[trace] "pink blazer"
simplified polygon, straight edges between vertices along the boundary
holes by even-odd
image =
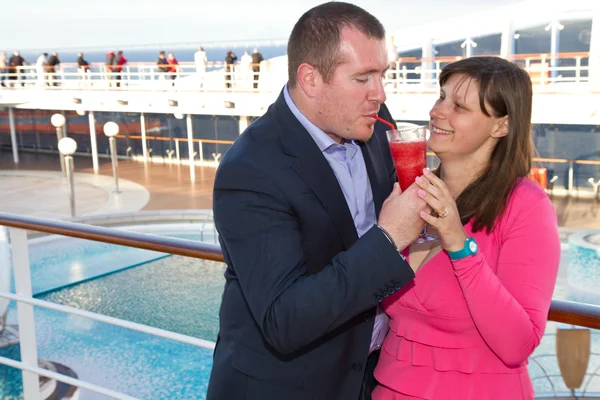
[[[506,400],[533,399],[534,391],[527,370],[527,361],[543,336],[559,266],[560,246],[556,215],[550,200],[541,188],[529,180],[521,180],[509,201],[506,211],[490,234],[483,231],[472,233],[470,222],[465,228],[468,234],[474,237],[480,249],[477,255],[453,262],[443,250],[418,270],[414,281],[382,302],[383,309],[390,317],[390,330],[384,342],[375,377],[383,387],[376,389],[373,395],[374,400],[397,399],[483,400],[490,399]]]

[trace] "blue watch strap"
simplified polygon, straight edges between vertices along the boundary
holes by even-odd
[[[448,251],[449,257],[453,260],[457,260],[473,255],[477,254],[478,250],[478,246],[474,238],[470,237],[465,240],[465,243],[463,249],[454,252]]]

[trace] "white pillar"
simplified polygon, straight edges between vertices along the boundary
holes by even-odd
[[[27,235],[25,230],[14,228],[10,228],[10,238],[12,250],[13,268],[16,294],[25,297],[32,297],[32,292],[30,266],[28,254]],[[33,305],[17,302],[17,312],[19,331],[21,358],[22,362],[27,365],[33,367],[38,367],[38,363],[34,313]],[[23,384],[24,398],[28,400],[40,400],[39,382],[39,378],[37,374],[23,370]]]
[[[13,156],[14,163],[19,163],[18,146],[17,142],[15,126],[14,119],[14,115],[13,108],[9,106],[9,121],[10,131],[11,141]]]
[[[90,111],[88,115],[89,119],[90,135],[90,140],[92,156],[93,167],[94,173],[98,173],[99,169],[98,160],[97,140],[96,136],[95,119],[94,112]]]
[[[11,284],[11,262],[8,230],[5,226],[0,226],[0,291],[9,293]],[[6,327],[2,326],[3,316],[7,313],[10,302],[8,299],[0,298],[0,331]]]
[[[505,25],[501,37],[501,43],[500,56],[508,60],[512,60],[515,51],[514,40],[515,42],[514,34],[515,36],[514,25],[513,21],[509,21]]]
[[[192,118],[189,113],[187,116],[187,128],[188,150],[189,154],[190,172],[190,179],[192,182],[195,181],[195,169],[194,160],[193,137],[193,131]]]
[[[246,116],[240,116],[239,119],[239,133],[240,135],[245,131],[249,124],[250,117]]]
[[[146,134],[145,117],[144,113],[141,113],[140,116],[141,137],[142,143],[142,147],[144,163],[148,161],[148,151],[147,147]]]
[[[564,27],[560,23],[560,22],[555,20],[550,23],[545,29],[546,31],[550,31],[551,35],[551,49],[550,53],[551,57],[550,61],[551,73],[551,77],[554,78],[558,75],[558,71],[554,68],[558,67],[558,62],[557,55],[559,51],[559,44],[560,32]]]
[[[434,68],[434,64],[433,60],[434,56],[433,51],[433,44],[432,39],[428,38],[424,41],[422,48],[422,54],[421,71],[428,71],[421,74],[421,80],[423,84],[427,87],[434,86],[433,77],[433,73],[431,72]]]
[[[463,43],[461,44],[461,48],[465,48],[466,53],[465,54],[466,58],[469,58],[473,56],[473,48],[477,47],[477,43],[473,41],[470,37],[467,37]]]
[[[596,2],[593,14],[592,21],[591,38],[589,56],[589,74],[590,84],[595,88],[600,88],[600,4]]]

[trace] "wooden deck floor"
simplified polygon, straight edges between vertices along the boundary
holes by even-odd
[[[136,161],[121,161],[119,163],[119,177],[130,180],[143,186],[150,192],[150,200],[142,210],[197,209],[212,209],[212,194],[215,169],[206,167],[196,167],[196,181],[192,183],[189,179],[189,166],[181,165],[150,163],[146,164]],[[595,229],[600,229],[600,200],[586,199],[580,199],[576,197],[553,198],[553,202],[558,218],[559,226],[564,227]],[[13,164],[12,153],[5,151],[0,151],[0,170],[60,170],[60,164],[57,154],[43,154],[24,152],[20,153],[20,164]],[[91,157],[75,157],[75,172],[93,173]],[[109,159],[103,158],[100,161],[100,174],[112,177],[112,169]]]
[[[196,182],[191,182],[189,178],[189,165],[181,165],[151,163],[145,164],[140,162],[120,160],[118,164],[118,176],[144,186],[150,193],[150,200],[142,210],[195,209],[211,209],[213,184],[216,169],[207,167],[196,167]],[[12,153],[0,150],[0,170],[37,170],[60,171],[60,162],[58,156],[54,154],[42,154],[23,152],[19,155],[20,160],[19,164],[13,164]],[[93,173],[91,157],[74,157],[75,172]],[[112,177],[112,167],[109,159],[101,158],[99,162],[99,174]]]

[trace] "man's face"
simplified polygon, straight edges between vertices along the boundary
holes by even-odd
[[[382,78],[387,68],[387,55],[385,41],[369,38],[363,34],[353,29],[344,29],[341,34],[340,50],[344,61],[337,67],[330,82],[326,83],[320,80],[315,98],[316,112],[316,124],[327,134],[339,143],[341,139],[366,141],[372,136],[375,122],[374,116],[378,113],[380,104],[384,103],[386,99],[383,87]]]

